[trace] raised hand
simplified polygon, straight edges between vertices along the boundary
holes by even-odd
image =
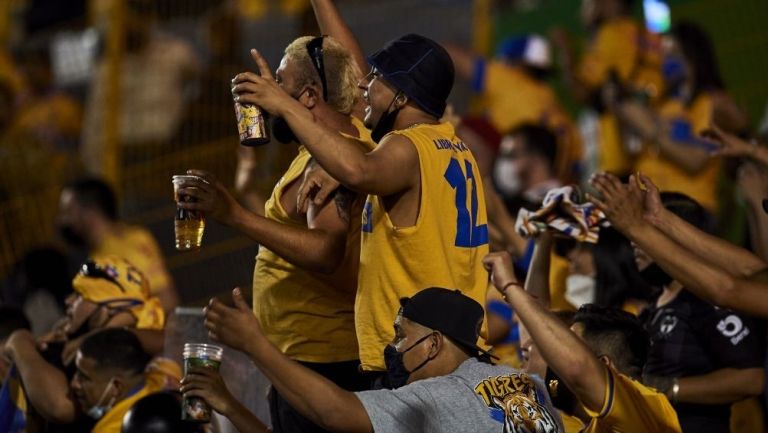
[[[194,201],[182,201],[177,204],[184,209],[201,211],[213,218],[226,224],[231,223],[236,213],[243,209],[240,205],[229,192],[226,187],[211,174],[205,171],[192,169],[187,171],[188,175],[198,176],[200,179],[186,179],[177,192],[181,195],[185,195],[194,198]]]
[[[510,254],[505,251],[503,252],[494,252],[489,254],[483,258],[483,264],[485,268],[490,274],[491,283],[501,292],[502,296],[505,296],[504,290],[511,284],[518,284],[517,278],[515,277]]]
[[[280,116],[284,116],[285,110],[296,104],[301,105],[278,85],[274,78],[266,61],[257,50],[251,49],[251,56],[258,67],[259,74],[251,72],[243,72],[234,77],[232,81],[232,91],[235,101],[244,104],[255,104],[273,114]]]
[[[635,182],[639,182],[638,185],[640,189],[644,189],[644,203],[643,201],[644,210],[643,217],[650,223],[654,224],[659,222],[663,214],[664,210],[659,191],[655,184],[646,176],[640,173],[639,176],[634,177]]]
[[[310,201],[317,206],[321,206],[339,187],[340,183],[332,177],[321,167],[315,162],[308,165],[297,193],[297,210],[301,213],[307,213],[309,207]]]
[[[216,411],[223,415],[228,416],[239,406],[239,403],[227,388],[219,372],[209,368],[195,367],[190,367],[182,381],[180,391],[187,397],[199,397],[203,399]]]
[[[240,288],[235,288],[232,295],[235,306],[234,308],[229,307],[214,298],[210,300],[209,304],[205,309],[205,324],[210,338],[223,343],[233,348],[247,353],[250,344],[260,338],[265,338],[258,321],[251,309],[244,300]]]
[[[614,175],[607,173],[595,173],[590,180],[591,185],[602,195],[600,199],[588,193],[588,199],[604,212],[615,228],[623,232],[636,225],[643,224],[644,204],[645,198],[637,179],[634,175],[630,177],[629,183],[625,185]]]
[[[702,131],[701,136],[706,139],[720,146],[714,153],[715,155],[728,156],[751,156],[756,146],[744,140],[733,134],[726,132],[713,123],[708,129]]]

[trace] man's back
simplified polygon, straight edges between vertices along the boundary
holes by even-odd
[[[444,123],[439,125],[419,124],[393,133],[410,139],[418,154],[420,175],[420,200],[415,224],[409,227],[400,227],[393,224],[390,215],[398,204],[387,207],[386,197],[369,195],[363,214],[363,221],[358,294],[355,307],[357,332],[363,368],[367,370],[384,370],[382,354],[385,345],[392,340],[391,318],[396,315],[401,297],[409,296],[426,287],[436,286],[462,289],[467,295],[484,305],[487,274],[481,264],[482,257],[488,252],[488,239],[483,188],[473,156],[464,143],[456,137],[450,124]]]
[[[508,432],[525,431],[533,433],[554,433],[563,431],[559,414],[552,406],[543,384],[524,373],[505,366],[493,366],[472,358],[462,363],[452,374],[417,381],[396,390],[367,391],[356,394],[366,409],[376,433],[397,432],[439,432],[443,433],[460,432]]]

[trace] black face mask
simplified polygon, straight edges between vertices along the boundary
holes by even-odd
[[[386,384],[389,388],[394,389],[399,388],[407,384],[410,375],[425,366],[432,358],[428,358],[411,371],[408,371],[404,364],[403,359],[403,355],[425,340],[432,334],[428,334],[416,342],[403,352],[399,352],[394,346],[390,344],[385,347],[384,354],[385,364],[387,369],[386,376]]]
[[[665,287],[673,281],[673,278],[668,274],[659,266],[654,262],[641,271],[640,272],[641,277],[650,285],[658,288]]]
[[[86,246],[86,242],[85,238],[70,225],[59,225],[57,228],[59,234],[64,241],[69,245],[75,248],[82,248]]]
[[[290,126],[286,120],[282,117],[274,117],[272,123],[272,134],[275,139],[279,142],[283,144],[287,144],[291,143],[298,142],[298,139],[292,130]]]
[[[371,138],[377,143],[388,133],[392,131],[399,109],[398,108],[390,112],[390,110],[401,93],[397,92],[388,106],[386,111],[381,116],[377,123],[371,132]]]

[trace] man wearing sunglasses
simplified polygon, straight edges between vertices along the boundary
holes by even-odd
[[[364,121],[378,144],[374,150],[365,153],[351,140],[337,134],[317,121],[311,112],[291,98],[275,83],[266,61],[253,49],[252,54],[261,74],[241,73],[235,78],[233,91],[240,103],[253,103],[284,119],[322,168],[348,188],[368,195],[362,217],[362,235],[357,298],[355,307],[356,329],[363,371],[385,372],[384,349],[394,336],[390,320],[398,311],[400,298],[413,295],[415,290],[432,286],[462,288],[467,295],[483,305],[488,279],[480,261],[488,251],[488,235],[483,188],[476,162],[466,145],[456,136],[452,124],[440,122],[453,84],[454,70],[450,56],[438,43],[419,35],[411,34],[392,41],[368,58],[372,71],[359,83],[366,103]],[[330,0],[316,0],[313,4],[321,29],[335,37],[361,60],[359,45]]]
[[[180,192],[198,198],[196,203],[182,203],[185,208],[202,210],[208,215],[246,234],[260,244],[253,280],[253,309],[270,341],[286,355],[350,391],[360,390],[369,386],[360,373],[357,341],[355,336],[354,311],[360,239],[360,219],[364,197],[343,189],[338,190],[327,202],[311,206],[305,214],[297,207],[297,191],[311,157],[301,138],[297,140],[285,120],[277,116],[273,122],[273,137],[282,142],[299,143],[298,154],[274,189],[262,216],[248,211],[238,204],[223,185],[207,173],[194,169],[187,173],[202,176],[205,181],[189,181]],[[374,145],[369,132],[358,118],[352,115],[359,103],[357,84],[360,74],[347,50],[331,37],[301,37],[289,44],[272,82],[289,100],[305,109],[312,117],[335,135],[347,139],[362,152],[372,149]],[[323,431],[294,410],[275,389],[268,395],[274,432],[308,432]]]
[[[87,336],[100,329],[124,327],[142,330],[141,340],[147,349],[147,341],[153,340],[149,346],[162,348],[162,335],[165,319],[162,307],[158,298],[150,296],[147,280],[142,273],[125,260],[114,256],[104,256],[85,262],[72,282],[74,291],[67,299],[66,317],[40,344],[28,330],[15,331],[7,341],[4,348],[5,355],[12,361],[29,405],[26,419],[29,426],[39,422],[52,424],[52,428],[67,431],[89,431],[94,422],[80,415],[68,384],[75,372],[74,358],[80,345]]]

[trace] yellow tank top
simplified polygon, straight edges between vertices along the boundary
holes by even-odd
[[[342,264],[334,274],[326,275],[305,270],[290,263],[265,247],[260,246],[253,277],[253,310],[269,340],[290,358],[299,361],[325,363],[349,361],[359,359],[354,323],[354,302],[357,285],[356,277],[360,242],[360,220],[353,217],[347,241],[346,255]],[[306,220],[298,221],[290,218],[280,202],[284,190],[302,175],[312,156],[302,145],[298,154],[284,175],[276,185],[270,198],[265,205],[265,217],[289,226],[306,227]],[[356,138],[367,151],[375,146],[369,132],[357,118],[352,118],[361,138]]]
[[[421,180],[421,201],[415,226],[397,227],[392,224],[379,196],[368,196],[363,213],[363,220],[358,291],[355,305],[357,334],[360,347],[360,359],[364,370],[384,370],[383,349],[394,337],[393,322],[400,306],[399,298],[411,296],[423,289],[434,286],[460,290],[484,306],[488,275],[482,264],[482,259],[488,252],[487,216],[482,183],[475,160],[468,148],[455,134],[453,126],[447,123],[436,125],[417,125],[408,129],[392,132],[410,139],[418,152]]]

